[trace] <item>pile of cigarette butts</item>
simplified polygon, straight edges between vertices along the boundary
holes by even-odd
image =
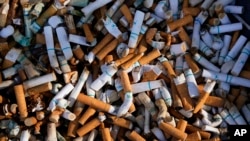
[[[236,0],[0,0],[0,134],[0,141],[123,141],[218,141],[230,139],[228,127],[232,125],[250,125],[250,119],[250,67],[248,58],[250,54],[250,41],[246,35],[242,34],[243,29],[249,31],[250,27],[241,15],[245,12],[245,7],[236,4]]]

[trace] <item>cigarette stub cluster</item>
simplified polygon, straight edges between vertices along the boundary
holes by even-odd
[[[216,141],[229,139],[228,126],[233,125],[250,125],[250,68],[249,64],[250,46],[250,40],[243,30],[250,27],[241,15],[245,13],[244,6],[237,5],[236,0],[125,0],[94,0],[0,0],[0,126],[1,130],[0,140],[15,140],[26,141],[31,140],[60,141],[82,141],[89,140],[118,141],[122,140],[143,141],[149,140],[170,141]]]

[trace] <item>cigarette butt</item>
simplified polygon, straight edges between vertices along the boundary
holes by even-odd
[[[8,42],[1,42],[0,45],[0,52],[1,56],[6,56],[6,55],[11,48],[11,47]]]
[[[124,136],[127,130],[128,129],[124,128],[118,126],[119,128],[119,130],[117,134],[117,140],[121,141],[125,141]]]
[[[187,125],[187,121],[183,119],[180,119],[177,123],[176,128],[180,130],[181,131],[185,132],[186,127]],[[173,137],[171,140],[172,141],[181,141]]]
[[[106,127],[105,126],[103,122],[100,124],[100,127],[103,141],[112,141],[112,138],[110,133],[110,129]]]
[[[186,139],[186,141],[200,141],[201,140],[201,136],[199,132],[197,130],[196,132],[189,134],[188,135]]]
[[[77,129],[76,133],[77,133],[78,136],[83,136],[90,132],[92,130],[97,127],[101,124],[101,121],[97,118],[95,118],[93,119],[87,123],[82,126],[81,128]]]
[[[188,46],[192,45],[191,44],[191,40],[189,36],[183,27],[182,26],[176,29],[179,30],[178,35],[181,40],[187,43]]]
[[[217,136],[215,137],[213,137],[209,139],[205,139],[201,141],[221,141],[221,138]]]
[[[45,118],[45,114],[44,111],[37,111],[36,114],[36,119],[39,120],[43,120]]]
[[[83,62],[84,60],[84,55],[85,55],[80,45],[76,45],[73,49],[73,51],[72,49],[73,53],[77,59],[78,59]]]
[[[113,38],[114,40],[114,37],[109,33],[107,34],[106,34],[102,40],[93,48],[91,52],[93,52],[93,54],[95,54],[96,55],[101,49],[102,51],[102,48],[108,44]]]
[[[93,42],[94,40],[94,39],[93,35],[90,29],[88,24],[84,23],[86,24],[83,24],[83,28],[86,38],[87,41],[89,42]]]
[[[18,106],[19,113],[21,120],[22,120],[28,116],[28,114],[26,102],[24,91],[23,85],[21,84],[17,85],[15,85],[14,88],[16,99]]]
[[[21,80],[23,81],[27,80],[27,77],[24,70],[23,69],[19,69],[18,72],[18,74]]]
[[[168,31],[170,32],[175,30],[176,28],[187,25],[189,23],[193,22],[193,17],[190,15],[186,15],[188,16],[185,16],[182,18],[172,22],[168,24]]]
[[[146,141],[142,136],[135,131],[127,131],[125,134],[125,135],[129,140],[134,141]]]
[[[128,110],[129,113],[132,113],[136,111],[136,107],[135,107],[134,103],[132,103]],[[118,95],[120,95],[120,96],[123,102],[124,99],[125,93],[124,91],[120,91]]]
[[[158,79],[163,79],[166,84],[170,84],[170,80],[171,81],[167,76],[162,73],[158,76]]]
[[[183,108],[183,105],[180,97],[178,91],[174,82],[173,81],[169,84],[171,84],[171,90],[173,101],[173,107],[177,109]]]
[[[120,8],[121,13],[123,14],[126,19],[130,24],[130,27],[132,27],[133,21],[133,17],[127,5],[125,4],[123,4]]]
[[[216,4],[214,9],[216,14],[219,15],[220,13],[224,13],[224,9],[222,4]]]
[[[242,70],[239,75],[239,77],[244,77],[242,78],[250,79],[250,71],[248,70]]]
[[[200,70],[198,66],[194,60],[193,59],[190,53],[186,53],[184,54],[185,60],[190,68],[194,74],[197,74]]]
[[[194,108],[193,106],[193,102],[191,98],[188,93],[188,89],[186,83],[182,83],[184,84],[176,85],[176,86],[178,93],[182,102],[183,108],[188,111],[192,110]]]
[[[129,92],[133,91],[132,90],[132,87],[131,86],[129,77],[126,71],[121,71],[120,73],[121,83],[122,81],[123,91],[124,93]]]
[[[36,19],[36,23],[40,26],[42,27],[46,22],[48,18],[55,14],[56,14],[57,10],[57,8],[52,4],[45,10],[47,11],[45,11]]]
[[[187,137],[187,133],[184,132],[179,130],[180,129],[178,129],[167,123],[165,123],[161,121],[159,125],[160,130],[161,129],[168,134],[178,139],[185,140]]]
[[[113,40],[109,43],[96,54],[96,56],[98,59],[99,60],[103,60],[105,56],[116,48],[119,42],[118,39],[115,39]]]
[[[209,93],[208,93],[204,91],[203,90],[203,94],[200,95],[202,96],[200,96],[196,105],[194,109],[193,113],[196,113],[202,108],[206,101],[209,96]]]
[[[82,93],[80,93],[77,99],[78,101],[95,109],[97,109],[104,112],[112,112],[112,110],[114,110],[112,106],[111,108],[111,105],[96,99],[88,96]]]
[[[27,89],[27,92],[30,94],[28,95],[33,95],[48,91],[52,90],[52,86],[51,82],[48,82],[43,84]]]
[[[108,55],[104,58],[105,60],[105,62],[109,64],[110,63],[113,61],[113,55]]]
[[[229,50],[232,49],[232,48],[238,39],[240,35],[240,31],[235,31],[233,34],[232,38],[230,43]]]
[[[63,114],[64,110],[65,109],[61,108],[57,107],[54,111],[53,110],[49,117],[49,121],[53,122],[54,123],[58,123],[59,120],[61,115]]]
[[[36,36],[36,42],[37,44],[41,44],[45,45],[46,43],[45,37],[44,34],[40,33],[37,33]]]
[[[96,113],[96,110],[90,107],[88,107],[88,108],[83,114],[79,120],[78,120],[81,125],[84,125],[88,119]]]
[[[198,7],[186,7],[182,9],[182,11],[184,15],[184,16],[189,15],[196,17],[200,12],[202,10]]]
[[[145,55],[137,61],[140,63],[140,65],[144,65],[150,62],[161,55],[161,52],[157,49],[153,49],[153,50],[146,55]]]
[[[37,119],[34,117],[29,117],[24,120],[24,124],[29,127],[35,125],[37,123]]]
[[[0,141],[8,141],[9,139],[7,135],[1,135],[0,137]]]
[[[34,127],[34,134],[40,134],[40,130],[42,125],[43,125],[44,121],[38,121]]]
[[[240,95],[240,89],[238,88],[231,88],[231,91],[229,95],[228,96],[228,100],[231,102],[233,102],[236,98],[237,97]]]
[[[223,98],[215,96],[208,96],[207,100],[205,101],[205,105],[211,106],[214,107],[223,107],[225,103],[225,100]]]
[[[73,15],[67,14],[65,13],[63,14],[64,11],[68,12],[66,10],[68,9],[62,10],[65,8],[61,9],[60,8],[58,11],[59,13],[59,10],[61,10],[60,14],[61,13],[63,16],[64,14],[64,18],[66,25],[67,25],[69,34],[77,34],[77,33],[74,21]],[[86,34],[90,36],[92,35],[88,34]],[[87,36],[87,40],[88,42],[88,38]]]
[[[135,56],[133,55],[135,54],[128,54],[128,55],[117,60],[115,60],[115,64],[117,67],[124,63],[128,61]]]
[[[190,124],[188,124],[185,131],[188,133],[192,133],[198,131],[200,134],[202,139],[210,139],[211,135],[211,133],[210,132],[202,131],[201,129]]]
[[[109,115],[107,118],[107,122],[108,122],[112,124],[117,125],[124,128],[128,129],[132,129],[133,127],[133,123],[130,121],[126,119],[117,117],[115,116]]]
[[[121,68],[125,70],[132,66],[133,64],[143,57],[144,53],[142,53],[134,55],[131,59],[121,65]]]

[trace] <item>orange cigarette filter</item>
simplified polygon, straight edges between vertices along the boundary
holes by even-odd
[[[21,120],[22,120],[28,116],[27,106],[25,97],[23,85],[21,84],[17,85],[15,85],[14,88],[14,90],[16,98],[17,103],[20,116]]]
[[[223,107],[225,103],[225,99],[221,98],[222,97],[212,96],[208,96],[207,100],[205,101],[205,105],[216,107]]]
[[[18,72],[18,74],[21,80],[23,81],[27,80],[27,77],[25,73],[24,69],[19,69]]]
[[[230,43],[229,50],[233,47],[240,35],[240,31],[235,31],[233,34],[232,38]]]
[[[109,122],[115,125],[128,129],[132,129],[133,125],[132,122],[123,118],[118,117],[110,115],[108,117],[109,120],[106,122]]]
[[[127,5],[126,4],[122,4],[122,7],[121,5],[120,10],[121,12],[130,24],[130,28],[132,26],[133,22],[133,17]]]
[[[186,53],[184,54],[185,60],[190,68],[194,74],[198,73],[200,70],[197,64],[196,63],[193,59],[190,53]]]
[[[217,136],[210,139],[206,139],[201,141],[221,141],[221,138]]]
[[[109,64],[110,63],[113,61],[113,55],[107,55],[105,58],[105,62]]]
[[[72,51],[73,51],[73,53],[77,59],[78,59],[83,62],[84,60],[84,58],[85,54],[80,46],[81,45],[76,45],[78,46],[74,47]]]
[[[151,28],[147,30],[146,37],[146,41],[148,44],[152,44],[151,43],[157,31],[157,28]]]
[[[94,37],[90,29],[88,24],[86,22],[84,25],[83,23],[83,28],[86,38],[87,41],[89,42],[93,42],[94,41]]]
[[[113,39],[115,38],[109,33],[107,34],[106,34],[102,40],[92,49],[93,54],[96,54],[105,46]]]
[[[247,102],[248,98],[246,94],[244,93],[242,93],[236,98],[235,103],[236,107],[239,109],[241,109],[243,105]]]
[[[124,63],[128,61],[135,56],[133,55],[135,54],[128,54],[128,55],[119,59],[115,60],[115,64],[117,67]]]
[[[122,81],[123,91],[124,93],[129,92],[133,91],[132,90],[132,87],[131,86],[129,77],[127,72],[125,71],[121,71],[120,73],[121,83]]]
[[[40,134],[40,130],[42,125],[43,125],[44,121],[38,121],[34,127],[34,134]]]
[[[143,74],[141,82],[152,81],[157,79],[158,77],[158,75],[152,70],[149,71],[144,73]]]
[[[168,134],[176,138],[177,139],[185,140],[187,137],[187,133],[184,132],[176,128],[169,124],[164,122],[160,122],[159,127],[161,129]]]
[[[208,24],[212,26],[216,26],[220,24],[220,20],[217,18],[211,18],[208,20]]]
[[[150,62],[155,59],[161,55],[161,52],[157,49],[153,49],[153,50],[146,55],[145,55],[137,61],[140,63],[140,65],[144,65]]]
[[[82,93],[80,93],[77,99],[77,101],[78,101],[86,105],[88,105],[93,108],[96,109],[100,110],[104,112],[109,112],[111,105],[104,102],[88,96]]]
[[[140,54],[135,54],[131,59],[121,65],[121,68],[124,69],[124,70],[129,68],[130,67],[141,58],[143,57],[144,53],[138,53]]]
[[[84,125],[88,119],[96,113],[96,110],[90,107],[88,107],[88,108],[82,115],[78,121],[81,125]]]
[[[188,7],[189,7],[189,0],[183,0],[182,7],[182,9]]]
[[[52,89],[52,85],[49,81],[48,83],[45,83],[31,88],[27,89],[27,92],[30,94],[28,95],[33,95],[48,91],[50,91]]]
[[[202,131],[201,129],[190,124],[187,124],[185,132],[186,131],[188,133],[192,133],[198,131],[200,134],[202,139],[210,139],[211,135],[211,133],[210,132]]]
[[[113,140],[110,133],[110,129],[104,126],[106,125],[102,122],[100,125],[100,128],[102,136],[103,141],[112,141]]]
[[[168,23],[168,27],[170,32],[173,31],[179,27],[184,26],[192,22],[193,22],[193,17],[190,15],[186,15],[188,16],[184,16],[183,18],[177,20],[170,23]]]
[[[99,126],[102,122],[97,118],[95,118],[93,119],[87,123],[82,126],[81,128],[77,129],[77,131],[76,131],[78,136],[83,136],[90,132],[92,130]]]
[[[176,77],[175,71],[174,71],[172,66],[169,61],[166,61],[162,62],[163,67],[167,70],[169,78],[172,80],[174,80],[172,79]]]
[[[250,71],[248,70],[242,70],[239,75],[239,77],[244,77],[242,78],[250,79]]]
[[[168,112],[174,117],[180,119],[184,119],[185,117],[180,113],[173,108],[175,107],[168,107]]]
[[[96,56],[99,60],[103,60],[105,56],[106,56],[112,51],[116,48],[119,42],[118,39],[115,39],[113,40],[109,43],[96,54]]]
[[[36,19],[36,23],[42,27],[46,22],[48,18],[55,14],[56,14],[57,10],[57,8],[52,4],[48,7],[49,8],[45,10],[47,11],[45,11]]]
[[[188,46],[191,46],[191,40],[189,36],[183,27],[182,26],[176,29],[180,31],[179,32],[178,35],[181,40],[187,43]]]
[[[58,123],[58,122],[60,118],[60,117],[64,111],[65,109],[58,107],[56,107],[56,109],[52,111],[52,112],[49,117],[49,121],[56,123]]]
[[[61,11],[62,14],[60,14],[64,16],[64,20],[68,29],[69,34],[77,34],[77,33],[74,21],[73,17],[74,16],[69,14],[63,13],[63,12],[64,11],[62,10],[60,9],[57,11],[59,12],[59,10],[62,11],[62,13]],[[67,9],[64,10],[66,12],[67,12]],[[88,40],[88,37],[87,38]]]
[[[173,107],[179,109],[179,108],[183,108],[183,105],[180,97],[178,91],[174,82],[173,81],[169,84],[171,84],[171,90],[173,101]]]
[[[189,15],[196,17],[200,12],[202,10],[198,7],[186,7],[182,9],[184,16]]]
[[[142,44],[140,44],[138,48],[137,53],[144,53],[147,49],[147,47]]]
[[[28,127],[35,125],[37,123],[37,119],[36,118],[32,116],[33,117],[29,117],[24,120],[24,121],[25,126],[29,126]]]
[[[186,139],[186,141],[201,141],[201,136],[199,132],[197,130],[196,132],[189,134],[188,135]]]
[[[134,141],[146,141],[142,136],[135,131],[131,131],[133,132],[128,131],[126,134],[126,136],[127,136],[129,140]]]
[[[191,98],[189,95],[187,85],[188,84],[184,83],[182,84],[176,85],[177,90],[179,95],[182,102],[183,108],[188,111],[192,110],[194,108],[192,99]]]
[[[224,11],[225,13],[224,8],[222,4],[216,4],[214,9],[217,16],[218,15],[221,13],[224,13]]]
[[[1,42],[0,45],[0,52],[1,56],[6,56],[6,55],[11,48],[11,45],[10,47],[8,42]]]
[[[197,113],[201,108],[202,110],[202,108],[206,101],[209,96],[210,93],[208,93],[204,91],[201,93],[203,93],[199,98],[195,107],[193,113]]]

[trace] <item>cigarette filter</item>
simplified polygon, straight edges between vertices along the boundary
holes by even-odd
[[[127,135],[128,139],[130,139],[132,141],[146,141],[142,136],[135,131],[129,132],[131,131],[127,131],[125,134],[126,137]]]
[[[190,15],[186,15],[188,16],[185,16],[182,18],[168,24],[167,29],[168,32],[172,32],[173,31],[179,27],[184,26],[192,22],[193,22],[193,17]]]
[[[212,34],[219,34],[226,33],[234,31],[242,30],[243,26],[243,24],[239,22],[237,23],[228,24],[215,26],[210,27],[209,32]]]
[[[70,43],[68,37],[68,33],[67,35],[66,31],[64,27],[59,27],[55,29],[57,30],[56,31],[60,46],[62,50],[66,60],[70,60],[73,56],[73,54]]]
[[[45,140],[48,141],[56,141],[57,140],[57,136],[56,123],[53,123],[51,122],[47,124],[47,136]]]
[[[35,125],[37,123],[37,119],[34,117],[29,117],[25,119],[24,122],[25,126],[29,126],[28,127]]]
[[[177,139],[185,140],[187,137],[187,133],[184,132],[178,129],[167,123],[165,123],[162,121],[160,121],[159,124],[159,128],[161,129],[168,134],[176,138]]]
[[[132,129],[133,127],[133,123],[131,121],[124,118],[120,118],[115,116],[109,115],[108,118],[107,122],[109,122],[115,125],[117,125],[124,128],[128,129]]]
[[[17,102],[19,111],[19,113],[21,120],[22,120],[28,116],[28,114],[26,102],[24,91],[23,85],[21,84],[14,86],[14,89]]]
[[[95,118],[91,120],[87,123],[85,124],[80,128],[76,130],[78,131],[76,131],[78,135],[79,136],[83,136],[90,132],[92,130],[97,127],[102,123],[99,119],[100,118]]]

